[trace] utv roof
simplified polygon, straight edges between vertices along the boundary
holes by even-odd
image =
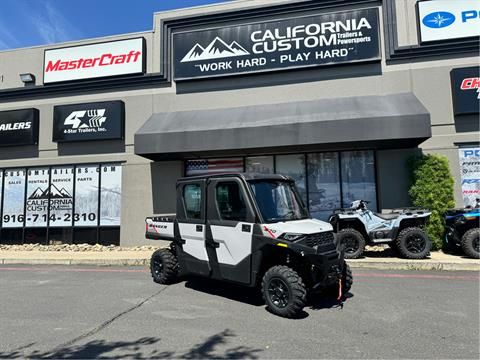
[[[220,173],[218,174],[209,174],[193,176],[189,177],[184,177],[177,180],[180,181],[190,181],[194,180],[214,178],[231,177],[236,177],[241,178],[247,181],[264,180],[290,181],[294,181],[293,179],[287,176],[282,175],[278,174],[271,174],[249,173]]]

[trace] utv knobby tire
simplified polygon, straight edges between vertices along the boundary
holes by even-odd
[[[467,231],[462,237],[461,241],[461,245],[462,249],[466,255],[472,258],[479,259],[480,257],[480,228],[474,228]]]
[[[150,267],[151,275],[154,281],[155,282],[161,284],[172,284],[177,280],[178,276],[178,261],[176,257],[170,249],[164,248],[155,251],[152,255],[150,263]]]
[[[422,259],[429,255],[432,245],[431,241],[425,231],[418,227],[409,227],[400,231],[400,232],[395,241],[396,248],[398,249],[400,256],[409,259]]]
[[[275,314],[283,317],[292,318],[297,317],[302,311],[306,303],[306,297],[307,291],[302,279],[297,272],[287,266],[279,265],[271,268],[266,272],[262,280],[262,292],[263,298],[269,310]]]
[[[344,297],[349,291],[350,291],[353,284],[353,276],[351,270],[349,266],[345,261],[344,264],[342,276],[342,293]]]
[[[345,250],[344,254],[344,258],[349,259],[355,259],[361,257],[365,249],[366,241],[363,235],[358,231],[352,228],[344,228],[338,232],[337,236],[337,240],[339,244],[344,244],[344,248]]]

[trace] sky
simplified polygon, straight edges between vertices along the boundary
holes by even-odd
[[[0,50],[49,44],[119,34],[149,30],[153,30],[153,12],[223,2],[229,0],[0,0]]]

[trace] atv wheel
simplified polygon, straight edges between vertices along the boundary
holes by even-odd
[[[432,244],[426,233],[420,228],[416,227],[410,227],[402,230],[399,234],[395,241],[398,251],[402,257],[410,259],[423,259],[429,254]]]
[[[461,246],[463,250],[466,255],[472,258],[479,259],[480,257],[480,228],[474,228],[467,231],[463,236],[461,242]]]
[[[278,266],[274,266],[267,271],[264,276],[262,282],[262,294],[269,310],[278,315],[283,317],[292,318],[298,316],[305,306],[306,300],[306,288],[300,276],[288,266]]]
[[[345,261],[342,276],[342,294],[345,296],[350,290],[352,286],[353,282],[353,278],[351,270],[349,266]]]
[[[161,284],[169,284],[174,283],[178,276],[178,262],[176,257],[171,250],[166,248],[157,250],[152,254],[150,265],[151,275],[154,281],[155,282]]]
[[[337,240],[339,244],[344,244],[345,253],[344,254],[344,258],[348,259],[352,259],[359,258],[363,254],[365,247],[366,242],[362,234],[358,231],[354,229],[350,228],[345,228],[340,231],[337,236],[338,240]]]

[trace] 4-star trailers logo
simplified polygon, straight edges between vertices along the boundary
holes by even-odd
[[[124,135],[124,128],[125,114],[124,103],[121,101],[108,101],[106,102],[100,102],[71,105],[55,106],[54,113],[53,140],[59,142],[93,140],[118,139],[122,139]]]
[[[350,62],[380,60],[379,41],[378,8],[360,10],[311,16],[213,29],[188,32],[174,34],[175,79],[177,80],[244,73],[248,72],[267,71],[308,66],[314,66]]]
[[[106,109],[92,109],[88,110],[74,111],[67,116],[64,122],[65,128],[63,133],[68,133],[73,134],[77,133],[100,132],[104,132],[108,130],[104,127],[101,126],[107,121],[107,117],[103,115],[105,115]]]

